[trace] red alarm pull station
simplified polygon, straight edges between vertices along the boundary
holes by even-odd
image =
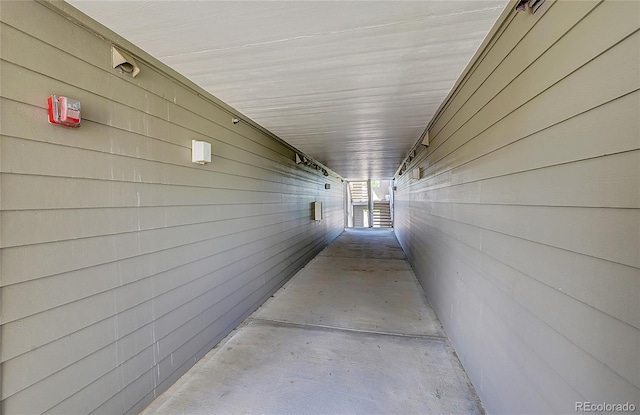
[[[74,128],[80,127],[81,119],[81,105],[79,101],[65,97],[53,95],[48,98],[48,109],[49,123],[56,124]]]

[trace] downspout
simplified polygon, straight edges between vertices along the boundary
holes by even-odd
[[[369,227],[370,228],[374,227],[373,226],[373,201],[372,194],[371,179],[367,179],[367,187],[368,205]]]

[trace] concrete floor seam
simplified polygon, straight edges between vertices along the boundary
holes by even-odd
[[[343,331],[357,334],[376,335],[402,338],[419,339],[434,341],[449,341],[445,335],[415,335],[398,333],[367,330],[361,330],[350,328],[313,324],[305,324],[279,320],[256,318],[249,317],[246,323],[270,324],[276,326],[284,326],[294,328],[308,329],[327,330]]]
[[[319,255],[320,258],[325,257],[351,259],[361,259],[364,257],[360,256],[348,256],[328,255]],[[393,258],[386,258],[383,260],[392,261],[399,261],[403,262],[407,261],[407,259]],[[383,259],[371,259],[369,260],[373,262],[377,261],[381,261]]]

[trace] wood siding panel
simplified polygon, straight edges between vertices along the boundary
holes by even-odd
[[[230,121],[234,110],[198,89],[157,61],[141,59],[142,73],[134,79],[110,69],[110,36],[118,37],[105,30],[99,33],[74,23],[48,5],[35,2],[1,2],[0,112],[3,121],[0,127],[0,360],[2,375],[0,413],[137,413],[190,367],[344,229],[343,184],[332,171],[330,177],[294,163],[293,150],[248,120],[234,126]],[[81,100],[83,107],[83,126],[78,129],[65,129],[47,124],[45,99],[54,92]],[[212,143],[213,163],[201,166],[190,162],[192,138]],[[312,221],[310,207],[315,200],[324,203],[323,222]],[[147,56],[133,47],[132,54]]]
[[[489,413],[573,413],[576,401],[640,403],[640,123],[640,5],[636,2],[605,1],[601,2],[546,2],[542,14],[512,13],[480,54],[431,125],[431,146],[421,147],[407,169],[421,167],[423,178],[416,181],[405,174],[396,178],[395,231]]]

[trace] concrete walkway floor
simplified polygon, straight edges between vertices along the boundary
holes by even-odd
[[[452,414],[484,413],[482,407],[423,292],[392,231],[384,229],[349,229],[301,270],[270,299],[146,409],[143,414]]]

